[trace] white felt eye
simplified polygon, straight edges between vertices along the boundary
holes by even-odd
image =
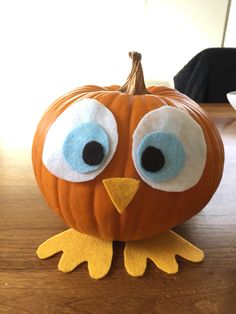
[[[45,139],[42,158],[44,165],[51,173],[60,178],[72,182],[82,182],[91,180],[101,173],[110,161],[115,153],[118,141],[118,134],[116,121],[111,111],[98,101],[93,99],[83,99],[74,103],[63,112],[55,121],[50,128]]]
[[[203,132],[201,128],[195,120],[185,111],[173,107],[165,106],[147,113],[141,120],[134,132],[133,139],[132,155],[135,167],[137,171],[143,180],[152,187],[160,190],[178,192],[186,190],[197,184],[201,177],[205,166],[207,149]]]

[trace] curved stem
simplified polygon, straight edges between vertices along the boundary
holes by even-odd
[[[118,90],[121,92],[132,95],[137,95],[150,94],[147,89],[145,85],[144,79],[142,66],[141,63],[141,54],[137,52],[129,52],[129,56],[132,60],[132,67],[131,72],[128,77],[127,82]]]

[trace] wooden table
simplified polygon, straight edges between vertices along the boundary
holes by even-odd
[[[226,313],[236,313],[236,112],[227,104],[210,104],[203,106],[216,123],[224,141],[226,157],[224,176],[219,188],[210,202],[201,213],[185,223],[175,228],[176,232],[204,250],[206,259],[200,264],[193,264],[178,257],[180,268],[179,273],[175,275],[168,275],[160,271],[150,262],[144,278],[132,278],[126,272],[123,265],[123,244],[116,243],[114,249],[114,257],[111,271],[105,279],[98,281],[92,279],[88,276],[87,265],[83,264],[70,274],[63,274],[57,270],[59,255],[45,261],[39,260],[35,254],[36,247],[47,238],[67,228],[63,223],[46,205],[36,185],[31,167],[30,148],[1,146],[0,182],[0,293],[0,313],[103,313]]]

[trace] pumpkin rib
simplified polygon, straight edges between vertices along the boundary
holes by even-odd
[[[101,91],[91,91],[90,93],[86,92],[80,94],[76,94],[72,96],[71,97],[67,96],[67,94],[62,97],[61,98],[57,103],[57,101],[52,104],[45,113],[43,117],[43,118],[48,119],[49,115],[50,117],[51,123],[48,127],[49,129],[51,125],[61,113],[65,110],[73,103],[79,100],[81,100],[85,98],[89,98],[97,94],[101,93]],[[53,115],[54,119],[52,119],[51,115]],[[40,124],[43,122],[42,119]]]
[[[119,89],[122,87],[119,85],[112,85],[104,87],[109,91],[118,91],[119,93]]]
[[[64,183],[63,180],[59,179],[57,181],[57,192],[59,208],[60,212],[62,213],[63,219],[66,223],[67,224],[71,223],[71,218],[73,218],[70,212],[69,213],[69,220],[67,215],[65,218],[64,212],[66,209],[67,213],[68,211],[67,205],[65,209],[64,204],[65,200],[64,199],[62,200],[60,199],[60,195],[64,196],[63,195],[62,191]],[[73,219],[72,220],[73,222]]]
[[[87,94],[92,92],[101,91],[105,90],[105,88],[95,85],[83,85],[85,86],[75,88],[61,96],[53,102],[51,106],[49,106],[49,108],[53,106],[57,103],[63,102],[69,99],[73,98],[73,96],[78,96],[82,94]]]
[[[129,118],[128,123],[128,130],[127,135],[128,133],[126,147],[126,152],[124,152],[125,157],[126,156],[124,164],[123,163],[122,177],[125,177],[126,167],[128,157],[129,159],[130,144],[131,140],[130,139],[130,135],[131,123],[133,110],[135,98],[135,96],[131,95],[130,95],[128,99],[128,103],[126,104],[129,109],[129,113],[128,114]]]
[[[142,95],[141,97],[145,100],[146,106],[146,113],[152,110],[158,109],[163,106],[167,106],[168,105],[163,99],[163,98],[158,95],[153,94],[149,94],[147,98],[147,95]]]
[[[157,95],[160,97],[167,95],[165,94],[171,95],[169,94],[176,91],[176,90],[165,86],[161,86],[162,85],[158,86],[150,86],[148,87],[148,91],[152,93],[150,94]]]
[[[55,185],[56,191],[55,195],[56,193],[56,203],[57,201],[59,211],[61,215],[65,221],[67,224],[67,222],[64,217],[63,213],[61,209],[60,203],[59,192],[59,180],[61,179],[56,179],[56,183]]]
[[[50,175],[49,180],[51,184],[56,191],[56,194],[52,196],[53,198],[53,202],[52,199],[48,195],[48,190],[50,194],[50,189],[47,189],[48,185],[43,183],[48,179],[45,179],[45,178],[48,174],[47,170],[43,164],[41,162],[41,181],[40,183],[42,188],[42,192],[47,201],[47,205],[48,204],[50,208],[53,205],[57,205],[55,206],[55,210],[62,218],[62,215],[59,204],[58,200],[57,185],[57,178],[55,178],[51,176]]]
[[[34,170],[36,175],[35,178],[36,176],[36,181],[39,187],[41,192],[44,196],[49,207],[50,207],[50,205],[46,197],[45,198],[44,186],[42,183],[43,181],[43,175],[44,171],[42,162],[38,162],[36,158],[35,163],[36,170]],[[58,209],[58,206],[57,207]],[[61,215],[60,216],[61,218]]]
[[[72,204],[72,202],[74,199],[74,194],[76,194],[76,190],[77,186],[72,183],[70,184],[71,188],[71,192],[72,196],[70,199],[70,206],[74,217],[76,222],[75,226],[77,227],[75,229],[83,233],[86,233],[85,223],[84,225],[81,221],[80,213],[81,209],[82,208],[77,209],[77,212],[74,208],[74,204]],[[94,224],[96,229],[96,223],[95,221],[93,225],[94,227]],[[91,217],[92,215],[89,217],[93,219],[93,222],[94,220],[95,219]],[[80,217],[77,217],[78,216]]]
[[[76,229],[81,229],[79,230],[83,231],[83,229],[80,224],[78,220],[75,219],[74,213],[73,209],[71,205],[71,201],[72,197],[71,198],[72,191],[71,186],[73,185],[69,184],[68,185],[68,189],[67,206],[68,210],[70,214],[70,216],[72,219],[72,226],[76,226],[75,230]]]
[[[95,99],[102,103],[102,104],[107,106],[108,109],[112,111],[110,107],[112,103],[113,104],[120,101],[119,98],[120,94],[121,93],[116,91],[114,92],[109,92],[109,96],[108,98],[107,94],[101,93],[95,96],[94,99]],[[97,225],[98,233],[101,237],[105,237],[106,232],[102,227],[100,223],[99,224],[100,218],[99,214],[97,213],[101,214],[99,208],[98,210],[96,205],[97,203],[97,196],[96,198],[97,192],[96,194],[97,190],[95,187],[93,195],[93,210],[94,216],[96,220]],[[120,228],[116,228],[117,224],[117,218],[116,221],[112,223],[112,227],[114,231],[115,234]],[[97,186],[97,181],[100,180],[100,174],[99,176],[95,178],[94,186]],[[113,155],[113,157],[105,169],[107,168],[112,161],[114,157]],[[104,102],[104,95],[106,95],[106,104]],[[110,226],[106,225],[103,228],[107,229]],[[113,211],[116,211],[115,207]],[[119,137],[118,139],[118,144],[119,142]],[[117,149],[115,153],[116,155],[117,151]]]
[[[103,236],[103,232],[100,227],[99,222],[99,218],[97,216],[95,204],[96,196],[96,188],[93,189],[91,204],[92,204],[91,211],[95,219],[96,226],[97,232],[102,238]],[[97,180],[97,178],[95,178],[94,181],[94,186],[96,186]]]
[[[106,91],[102,93],[100,93],[95,95],[95,97],[91,97],[94,99],[100,102],[105,106],[108,108],[109,108],[109,104],[113,102],[120,94],[119,92],[115,91]],[[109,92],[109,98],[107,97],[108,95]],[[107,103],[107,104],[103,102],[106,101]]]

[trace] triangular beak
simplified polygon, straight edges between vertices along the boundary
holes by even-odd
[[[136,193],[139,187],[139,180],[138,180],[131,178],[111,178],[109,179],[105,179],[104,178],[103,183],[110,198],[117,210],[120,214],[122,213],[132,200]]]

